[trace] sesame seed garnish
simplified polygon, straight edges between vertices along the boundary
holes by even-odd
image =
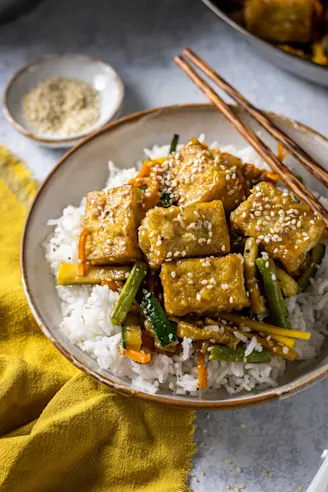
[[[238,472],[241,472],[242,470],[240,466],[236,466],[235,470]]]
[[[224,462],[228,464],[231,464],[233,461],[230,459],[225,459]]]

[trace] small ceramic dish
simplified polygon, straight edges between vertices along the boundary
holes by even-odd
[[[26,295],[33,314],[41,329],[67,359],[81,369],[103,383],[129,395],[135,395],[151,400],[172,405],[202,409],[233,409],[268,402],[289,396],[311,385],[328,374],[328,338],[317,358],[305,362],[300,361],[290,364],[275,388],[258,389],[250,393],[228,395],[222,388],[202,399],[193,396],[172,394],[168,389],[152,395],[134,388],[130,379],[112,374],[109,370],[102,370],[91,357],[69,341],[59,328],[62,319],[60,301],[56,291],[56,281],[45,258],[45,251],[42,245],[52,230],[46,223],[51,218],[60,217],[64,208],[69,204],[77,206],[88,191],[102,189],[108,176],[108,162],[110,158],[120,168],[132,168],[143,156],[143,149],[169,143],[173,133],[178,133],[182,143],[204,132],[207,142],[218,141],[219,147],[230,144],[241,150],[246,144],[235,128],[212,106],[204,104],[194,104],[151,109],[118,120],[90,136],[66,154],[52,171],[41,186],[29,213],[22,239],[21,259],[22,279]],[[272,121],[315,158],[321,164],[327,169],[328,140],[306,127],[278,115],[270,114]],[[288,162],[298,175],[302,175],[306,184],[323,195],[326,189],[289,157]],[[241,117],[254,131],[260,130],[258,124],[251,122],[244,112],[237,110]],[[277,143],[270,137],[264,137],[265,142],[276,152]]]
[[[56,55],[45,56],[23,67],[16,72],[6,86],[3,99],[3,108],[5,116],[11,125],[18,131],[35,142],[44,146],[55,148],[70,148],[87,135],[101,128],[116,116],[121,106],[124,94],[124,87],[120,78],[111,66],[100,61],[86,56],[72,54]],[[99,92],[100,100],[100,116],[96,124],[79,133],[66,137],[59,135],[41,133],[29,126],[24,117],[21,105],[23,96],[42,81],[57,76],[89,82]]]

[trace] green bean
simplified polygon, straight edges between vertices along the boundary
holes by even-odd
[[[314,278],[318,268],[318,265],[320,265],[324,257],[326,248],[324,244],[319,243],[310,251],[310,263],[298,280],[299,291],[304,290],[308,286],[310,282],[310,278]]]
[[[288,312],[278,280],[276,268],[274,263],[271,259],[262,257],[256,260],[256,264],[262,276],[267,300],[275,323],[279,327],[291,329],[291,325],[288,316]]]
[[[169,153],[170,155],[173,152],[175,152],[178,144],[179,139],[179,135],[178,134],[174,134],[174,135],[171,142]]]
[[[218,360],[230,362],[238,362],[261,363],[266,363],[271,361],[270,353],[264,349],[260,352],[253,350],[249,355],[245,357],[245,352],[246,348],[239,348],[233,349],[226,347],[217,345],[210,348],[209,360]]]
[[[122,325],[125,319],[131,308],[131,307],[141,283],[145,276],[147,272],[147,267],[145,263],[137,261],[134,265],[124,286],[113,308],[111,315],[111,320],[113,324],[118,325]]]

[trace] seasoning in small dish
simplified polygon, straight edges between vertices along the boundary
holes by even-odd
[[[62,77],[53,77],[40,82],[26,94],[22,97],[22,109],[24,117],[27,123],[35,129],[42,133],[49,133],[68,136],[79,133],[91,127],[99,120],[100,114],[100,104],[98,91],[89,83],[84,81]]]

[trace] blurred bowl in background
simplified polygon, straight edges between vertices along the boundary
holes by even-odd
[[[250,42],[263,58],[281,68],[298,76],[316,83],[320,85],[328,86],[328,66],[319,65],[308,59],[302,58],[292,53],[285,51],[271,43],[251,33],[234,18],[226,10],[221,9],[221,5],[230,3],[228,2],[221,2],[213,0],[202,0],[205,5],[218,17],[246,38]]]

